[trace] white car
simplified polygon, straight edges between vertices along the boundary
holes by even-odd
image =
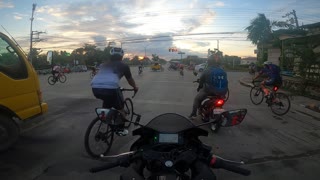
[[[195,72],[203,72],[207,65],[206,63],[201,63],[203,64],[196,65],[195,68]]]

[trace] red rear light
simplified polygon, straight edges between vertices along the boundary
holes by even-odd
[[[273,91],[277,91],[278,89],[277,85],[276,87],[275,85],[273,88]]]
[[[105,112],[102,112],[100,115],[100,120],[106,120],[106,117]]]
[[[224,100],[222,99],[218,99],[215,104],[215,106],[220,107],[224,105]]]

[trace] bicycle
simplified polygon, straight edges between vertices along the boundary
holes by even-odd
[[[124,110],[127,118],[123,117],[123,114],[119,110],[113,109],[100,108],[96,108],[97,117],[92,120],[87,129],[85,135],[85,148],[87,152],[90,156],[94,158],[98,158],[102,155],[106,155],[110,151],[114,138],[114,134],[119,135],[117,136],[122,136],[122,134],[118,132],[124,128],[129,129],[132,123],[137,124],[139,123],[141,117],[142,116],[134,112],[133,107],[133,103],[131,98],[125,98],[123,102],[124,106]],[[99,145],[106,146],[101,148],[99,147],[97,150],[90,146],[90,143],[93,139],[93,143],[102,143]],[[120,88],[121,92],[126,91],[134,91],[134,89],[128,89]],[[90,135],[93,133],[94,136],[92,140],[90,139]],[[133,116],[136,116],[135,122],[133,122]],[[113,116],[106,117],[106,114],[111,115]],[[97,130],[94,129],[95,125],[97,125]],[[133,99],[136,93],[132,97]]]
[[[59,72],[58,75],[50,75],[48,78],[48,82],[50,85],[54,85],[55,83],[59,81],[61,83],[65,83],[67,79],[65,75],[63,74],[65,73]]]
[[[144,68],[140,67],[142,68],[139,68],[138,73],[140,75],[142,75],[143,70],[142,69]]]
[[[269,88],[270,92],[270,95],[266,97],[266,102],[271,109],[272,112],[277,115],[281,115],[281,116],[285,114],[290,110],[291,104],[289,97],[284,93],[280,92],[277,92],[280,86],[274,85],[271,90]],[[250,93],[250,98],[253,104],[258,105],[262,103],[265,97],[265,93],[264,92],[260,86],[260,83],[263,81],[253,81],[254,86],[251,88]]]
[[[91,71],[90,73],[90,77],[91,79],[98,73],[95,71]]]

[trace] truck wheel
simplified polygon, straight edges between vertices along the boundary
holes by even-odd
[[[19,127],[7,116],[0,114],[0,152],[5,151],[17,141],[19,136]]]

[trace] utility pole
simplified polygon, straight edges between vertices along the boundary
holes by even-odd
[[[219,40],[217,40],[217,48],[219,51]]]
[[[182,55],[186,53],[180,51],[180,52],[177,53],[181,55],[181,63],[182,61]]]
[[[32,58],[33,46],[33,42],[39,42],[42,40],[39,37],[39,35],[42,33],[46,33],[44,32],[33,31],[33,29],[32,29],[34,17],[32,16],[34,16],[34,12],[36,8],[36,4],[33,4],[32,7],[32,15],[30,19],[31,20],[30,35],[30,44],[29,59],[32,65]],[[39,48],[35,50],[40,50]],[[36,35],[35,39],[34,36],[34,35]]]
[[[298,20],[296,15],[296,11],[294,9],[293,12],[292,12],[295,19],[296,27],[299,28]]]
[[[286,21],[289,21],[291,22],[291,24],[295,23],[297,30],[299,27],[298,19],[296,15],[296,11],[295,10],[291,10],[293,11],[286,14],[287,15],[282,16],[283,18],[288,17],[291,15],[293,15],[293,18],[288,18],[290,19]],[[292,22],[293,21],[295,22]]]
[[[32,49],[33,37],[33,33],[32,26],[34,18],[33,19],[35,8],[36,10],[36,4],[33,4],[32,7],[32,15],[30,19],[31,20],[30,35],[30,48],[29,55],[29,59],[32,65]]]

